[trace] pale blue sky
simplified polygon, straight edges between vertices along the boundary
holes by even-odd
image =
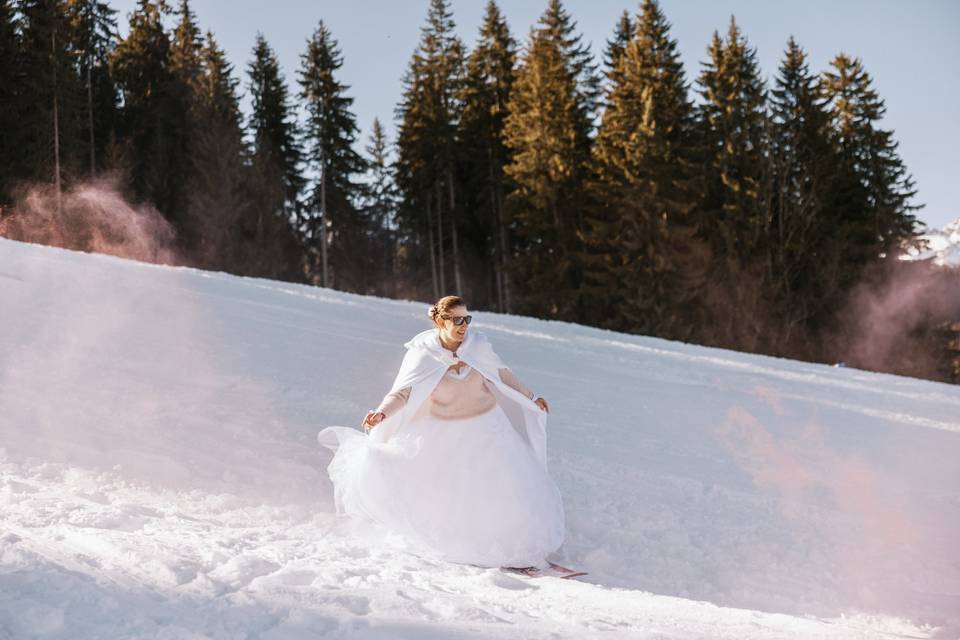
[[[960,176],[957,150],[960,146],[960,2],[953,0],[885,1],[853,0],[810,0],[787,2],[756,0],[660,0],[678,42],[689,83],[696,78],[713,30],[724,33],[732,13],[751,44],[756,47],[765,78],[774,77],[788,37],[791,33],[808,54],[811,69],[820,73],[839,50],[861,58],[888,110],[883,126],[894,130],[902,156],[917,183],[920,220],[936,228],[960,216],[953,190]],[[429,2],[425,0],[229,0],[191,0],[201,28],[212,30],[247,88],[246,68],[258,29],[278,54],[288,85],[296,92],[295,79],[306,40],[322,18],[340,45],[345,59],[339,79],[348,85],[365,143],[374,117],[379,117],[392,137],[394,129],[393,111],[401,93],[401,78],[417,44]],[[568,0],[564,3],[598,60],[622,10],[635,13],[640,3],[623,0]],[[503,0],[499,3],[515,37],[522,43],[547,4],[546,0]],[[470,48],[475,43],[486,0],[453,0],[452,7],[459,34]],[[109,0],[119,12],[121,35],[127,31],[127,17],[136,0]]]

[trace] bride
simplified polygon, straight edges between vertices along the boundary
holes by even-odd
[[[472,319],[462,298],[447,295],[430,308],[429,315],[436,327],[419,333],[405,344],[407,350],[396,379],[378,408],[367,413],[362,424],[367,435],[348,427],[328,427],[319,433],[318,440],[336,453],[327,470],[335,488],[337,512],[372,519],[403,535],[424,551],[450,561],[488,567],[543,567],[548,554],[558,549],[564,540],[565,519],[561,495],[547,471],[545,445],[547,401],[529,391],[502,362],[483,333],[467,330]]]

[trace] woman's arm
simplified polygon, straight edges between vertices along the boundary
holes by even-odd
[[[363,426],[369,429],[404,407],[411,393],[411,387],[404,387],[385,396],[376,410],[369,411],[363,421]],[[394,387],[399,383],[401,374],[416,366],[417,354],[415,349],[406,349],[397,377],[393,383]]]
[[[406,387],[395,392],[388,393],[384,398],[380,405],[376,410],[368,412],[363,421],[363,425],[366,429],[370,429],[403,407],[409,398],[411,387]]]
[[[499,369],[498,371],[501,381],[530,399],[534,401],[535,395],[528,388],[524,386],[509,368],[504,367]]]
[[[380,404],[376,411],[384,414],[384,419],[392,415],[404,406],[408,400],[411,392],[411,387],[406,387],[395,392],[388,393]]]
[[[526,396],[533,401],[544,411],[549,412],[549,406],[544,398],[540,397],[536,397],[534,393],[524,386],[510,369],[505,367],[498,370],[501,381]]]

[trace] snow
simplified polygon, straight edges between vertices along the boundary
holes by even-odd
[[[0,640],[28,638],[285,638],[957,638],[960,627],[960,389],[946,384],[731,352],[559,323],[474,311],[475,323],[524,382],[551,402],[548,442],[550,470],[565,497],[568,538],[553,560],[590,573],[579,581],[521,577],[490,569],[420,559],[398,536],[376,525],[336,516],[325,468],[331,456],[314,441],[319,428],[355,424],[389,387],[403,354],[402,342],[427,326],[425,304],[357,296],[318,288],[149,264],[0,240]]]
[[[911,261],[932,260],[937,266],[960,267],[960,217],[939,230],[930,230],[926,233],[919,236],[920,239],[926,242],[926,248],[922,250],[911,248],[900,259]]]

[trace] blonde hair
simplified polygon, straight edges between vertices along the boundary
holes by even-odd
[[[428,314],[432,321],[436,322],[448,314],[451,309],[460,306],[466,306],[465,300],[459,296],[449,295],[441,298],[433,305],[428,309]]]

